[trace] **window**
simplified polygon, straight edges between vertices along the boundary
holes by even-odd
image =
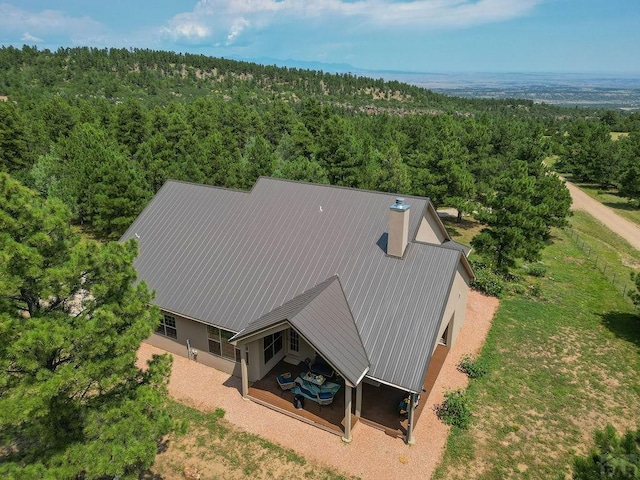
[[[290,351],[299,352],[299,336],[298,332],[292,329],[290,329],[289,333],[290,333],[289,337],[290,341],[289,347]]]
[[[176,323],[175,318],[169,315],[164,314],[162,319],[160,323],[156,329],[156,333],[157,333],[170,338],[177,339],[177,334]]]
[[[265,364],[274,357],[277,353],[281,351],[283,346],[282,332],[278,332],[273,334],[265,336],[264,339],[264,360]]]
[[[209,352],[218,356],[239,362],[241,361],[241,351],[234,346],[233,344],[229,343],[229,339],[234,335],[234,333],[226,330],[211,326],[207,326]]]

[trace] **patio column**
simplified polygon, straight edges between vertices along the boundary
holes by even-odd
[[[248,400],[248,387],[249,389],[248,380],[248,373],[246,356],[247,356],[246,348],[243,347],[241,357],[241,368],[242,390],[242,395],[243,399]]]
[[[362,400],[362,382],[361,382],[357,385],[356,390],[356,399],[355,412],[355,416],[359,418],[361,416],[361,412],[362,406],[361,408]]]
[[[414,422],[415,417],[414,413],[416,404],[416,395],[412,393],[409,396],[410,402],[409,400],[408,413],[408,422],[406,440],[407,444],[412,445],[415,443],[414,434],[413,436]]]
[[[351,432],[351,421],[352,399],[352,388],[349,384],[345,384],[345,411],[344,428],[345,426],[344,435],[342,439],[345,443],[350,443],[352,439]]]

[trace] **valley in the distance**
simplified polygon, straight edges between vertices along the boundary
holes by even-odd
[[[640,111],[640,75],[581,74],[533,73],[468,73],[446,74],[395,72],[367,72],[367,76],[389,80],[396,80],[427,88],[432,91],[460,97],[483,98],[520,98],[553,105],[616,109],[632,111]]]

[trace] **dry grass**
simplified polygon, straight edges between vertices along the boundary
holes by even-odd
[[[447,230],[451,236],[453,238],[458,242],[466,245],[470,245],[471,239],[481,231],[484,226],[480,222],[476,221],[473,217],[464,215],[461,222],[457,222],[455,217],[447,217],[441,218]]]
[[[625,137],[629,136],[629,133],[627,132],[610,132],[611,140],[615,141]]]
[[[179,403],[172,403],[170,407],[172,415],[182,426],[181,430],[168,437],[156,459],[154,466],[146,478],[150,480],[181,480],[188,478],[237,480],[249,478],[256,480],[277,479],[343,479],[347,478],[309,461],[293,452],[260,437],[241,430],[223,418],[224,412],[219,409],[213,412],[202,412]]]
[[[481,356],[491,369],[487,376],[471,382],[468,393],[474,408],[475,421],[469,431],[452,430],[444,460],[436,472],[435,478],[458,479],[516,479],[563,478],[570,474],[573,455],[585,453],[591,445],[593,431],[610,423],[621,429],[634,428],[640,415],[640,340],[639,319],[629,301],[621,296],[598,269],[592,267],[574,241],[563,232],[557,232],[554,241],[544,253],[543,263],[547,266],[547,277],[538,280],[542,294],[538,299],[513,296],[502,301]]]

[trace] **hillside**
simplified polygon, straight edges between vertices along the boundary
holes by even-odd
[[[571,111],[535,104],[529,100],[478,100],[453,97],[401,82],[357,76],[350,73],[334,74],[304,69],[260,65],[248,62],[198,55],[137,49],[62,48],[54,52],[26,46],[21,49],[7,47],[0,49],[0,67],[3,71],[0,81],[0,92],[18,99],[55,93],[66,97],[122,99],[134,96],[149,106],[158,105],[177,99],[188,101],[208,95],[221,95],[229,97],[246,96],[248,101],[267,102],[275,98],[295,102],[311,97],[347,110],[370,113],[384,111],[395,113],[455,113],[466,115],[483,111],[511,111],[546,117]]]
[[[566,143],[562,133],[579,120],[606,129],[631,129],[640,122],[632,115],[591,110],[563,109],[526,100],[465,99],[447,96],[401,82],[291,68],[282,68],[196,55],[146,50],[76,48],[53,51],[25,48],[0,47],[0,92],[8,101],[0,102],[0,167],[46,196],[58,197],[71,209],[75,221],[102,238],[117,238],[167,178],[248,190],[260,175],[430,197],[436,205],[450,205],[462,212],[485,206],[494,194],[499,176],[520,161],[527,165],[523,172],[537,182],[548,181],[540,161]],[[561,213],[553,206],[549,219]]]

